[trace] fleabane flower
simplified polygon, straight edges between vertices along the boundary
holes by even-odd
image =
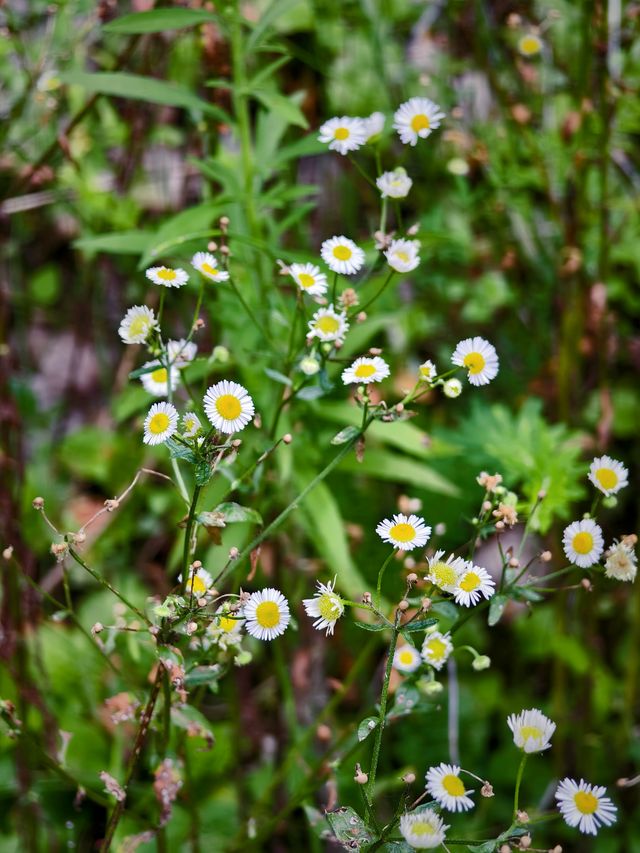
[[[634,582],[637,572],[637,558],[633,546],[623,538],[621,542],[615,541],[606,553],[605,574],[607,577],[626,582]]]
[[[418,254],[420,246],[420,242],[416,240],[409,240],[401,238],[392,240],[391,244],[384,254],[390,267],[397,272],[402,273],[406,273],[416,269],[420,262],[420,258]]]
[[[436,670],[440,670],[448,660],[453,650],[453,645],[448,634],[443,634],[437,631],[433,631],[425,636],[421,651],[422,659]]]
[[[144,343],[147,339],[152,330],[156,327],[156,321],[154,311],[150,308],[146,306],[132,306],[126,313],[119,326],[118,333],[125,344],[137,344]]]
[[[431,527],[426,525],[424,519],[412,514],[408,516],[400,513],[393,516],[392,520],[385,519],[377,525],[376,532],[384,541],[389,543],[399,550],[406,551],[412,550],[417,547],[424,547],[431,534]]]
[[[458,580],[465,572],[472,567],[472,564],[461,557],[455,557],[451,554],[448,558],[444,559],[445,550],[439,550],[431,557],[427,558],[429,570],[425,578],[440,589],[449,593],[453,593],[457,586]]]
[[[251,421],[255,413],[254,403],[247,390],[241,385],[233,381],[223,380],[208,388],[203,400],[205,412],[209,420],[218,431],[227,434],[232,434],[241,430]]]
[[[317,581],[318,589],[313,598],[303,600],[303,605],[308,616],[315,619],[312,626],[318,630],[326,630],[326,635],[333,634],[336,622],[344,614],[344,605],[341,598],[334,592],[335,580],[326,584]]]
[[[514,744],[527,753],[538,753],[551,747],[550,741],[557,725],[547,717],[539,709],[522,710],[519,714],[512,714],[507,719],[507,723],[513,734]]]
[[[176,388],[179,382],[179,371],[173,365],[169,370],[158,360],[145,363],[142,367],[154,369],[140,376],[141,383],[147,392],[155,396],[167,396],[170,387],[172,392]]]
[[[176,367],[181,368],[194,360],[197,354],[197,346],[194,342],[183,339],[171,340],[167,342],[167,356],[170,363]]]
[[[412,673],[418,669],[422,663],[421,655],[415,647],[408,643],[405,644],[395,649],[393,661],[393,667],[400,672],[407,674]]]
[[[328,307],[320,309],[314,313],[312,318],[308,325],[309,331],[309,336],[316,337],[325,342],[339,341],[343,340],[349,328],[346,312],[336,312],[332,303]]]
[[[420,811],[402,815],[399,826],[400,832],[407,843],[416,849],[434,849],[440,846],[445,840],[447,831],[450,827],[444,824],[442,818],[431,809],[424,809]]]
[[[524,35],[518,40],[517,47],[520,54],[525,57],[529,58],[538,55],[542,50],[543,46],[543,42],[535,33],[529,33]]]
[[[245,628],[250,635],[261,640],[271,640],[284,633],[290,621],[290,612],[287,600],[281,592],[273,588],[267,588],[250,595],[244,606]]]
[[[189,277],[185,270],[179,268],[175,269],[162,266],[148,268],[145,273],[146,277],[154,284],[163,286],[180,288],[188,282]]]
[[[430,360],[428,360],[419,365],[418,371],[420,380],[430,383],[434,380],[437,374],[437,370],[435,364]]]
[[[213,642],[217,644],[223,651],[230,646],[237,646],[241,642],[242,628],[244,621],[242,610],[235,611],[231,611],[228,604],[223,604],[216,611],[213,620],[207,628],[207,634]]]
[[[485,385],[495,378],[499,369],[499,360],[495,349],[492,344],[480,337],[472,337],[459,342],[451,358],[453,364],[465,368],[468,372],[468,379],[471,384],[477,386]]]
[[[426,789],[434,800],[447,810],[453,812],[470,810],[475,806],[474,802],[468,795],[474,791],[466,791],[464,784],[460,778],[460,766],[442,763],[437,766],[429,768],[426,774]]]
[[[327,290],[328,285],[326,275],[320,271],[319,267],[309,263],[304,264],[294,263],[289,266],[290,273],[296,283],[302,291],[312,296],[322,296]]]
[[[381,112],[377,111],[362,120],[364,126],[365,138],[365,142],[367,143],[379,136],[383,132],[385,125],[385,115]]]
[[[357,118],[344,116],[331,118],[319,128],[319,142],[328,143],[330,150],[334,150],[343,155],[358,149],[367,142],[367,130],[364,120]]]
[[[446,397],[453,399],[457,398],[461,394],[462,390],[462,383],[457,378],[452,378],[445,381],[443,385],[443,391]]]
[[[188,412],[182,417],[183,436],[186,438],[193,438],[201,431],[202,427],[200,420],[194,412]]]
[[[353,241],[344,236],[335,236],[324,241],[321,246],[321,256],[325,262],[333,272],[345,275],[350,275],[359,271],[363,265],[365,257],[363,250],[356,245]]]
[[[403,143],[415,146],[420,138],[426,138],[436,129],[440,126],[440,122],[445,116],[440,107],[428,98],[420,97],[413,97],[399,106],[395,113],[393,126],[397,131]]]
[[[573,522],[565,528],[563,535],[563,546],[566,557],[571,563],[583,568],[587,568],[599,562],[604,548],[604,541],[601,528],[593,519],[583,519]]]
[[[622,463],[606,455],[596,458],[591,462],[588,478],[593,484],[598,489],[607,496],[615,494],[623,488],[628,485],[628,470]]]
[[[197,570],[190,569],[185,585],[186,594],[192,595],[197,598],[201,598],[205,596],[213,586],[213,579],[209,572],[200,566]],[[179,581],[183,580],[181,574],[178,579]]]
[[[355,360],[352,365],[344,370],[342,374],[342,380],[344,384],[367,384],[381,381],[390,375],[390,369],[387,363],[379,356],[373,357],[360,357]]]
[[[475,605],[483,597],[487,599],[491,598],[495,592],[495,584],[488,572],[484,568],[473,565],[466,569],[463,574],[459,577],[453,593],[454,597],[456,603],[468,607]]]
[[[225,281],[229,279],[229,273],[221,268],[213,254],[206,252],[196,252],[191,261],[191,265],[201,273],[206,278],[212,281],[217,282]]]
[[[594,786],[581,779],[578,783],[573,779],[567,777],[560,781],[555,793],[555,797],[558,802],[558,808],[565,822],[572,827],[578,827],[579,831],[586,834],[596,835],[601,825],[609,826],[615,823],[617,818],[617,808],[609,797],[605,796],[606,788],[602,786]]]
[[[399,199],[407,197],[413,183],[412,179],[408,175],[405,169],[401,167],[398,167],[392,171],[385,172],[376,179],[376,184],[381,194],[381,198],[390,198]]]
[[[171,403],[163,402],[152,405],[145,419],[144,428],[143,443],[150,445],[155,445],[163,443],[169,439],[177,430],[178,426],[178,413],[175,407]]]

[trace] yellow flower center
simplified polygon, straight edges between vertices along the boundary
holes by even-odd
[[[129,327],[129,332],[130,336],[137,336],[144,333],[147,334],[150,324],[149,320],[146,316],[142,315],[134,318]]]
[[[474,571],[468,571],[460,583],[460,588],[464,591],[470,592],[478,588],[481,584],[481,580],[479,576]]]
[[[418,836],[430,836],[435,834],[435,830],[433,826],[426,821],[420,821],[412,824],[411,827],[411,832]]]
[[[340,617],[341,613],[340,605],[335,598],[325,592],[318,599],[318,608],[321,616],[328,621],[335,621]]]
[[[343,261],[349,260],[352,256],[352,251],[349,247],[345,245],[340,244],[335,246],[333,250],[333,254],[336,259]]]
[[[485,366],[485,360],[481,353],[475,352],[465,355],[463,362],[464,366],[468,369],[470,374],[474,375],[480,373]]]
[[[432,568],[432,574],[434,575],[436,584],[440,586],[443,586],[455,584],[457,577],[455,570],[451,566],[444,562],[439,562]]]
[[[315,278],[311,275],[307,273],[300,273],[298,277],[300,285],[305,289],[309,288],[315,284]]]
[[[216,267],[212,266],[205,261],[201,266],[201,271],[208,274],[212,275],[216,275],[218,271]]]
[[[529,35],[524,37],[520,40],[520,44],[519,46],[522,53],[528,56],[537,54],[540,50],[540,41],[535,36]]]
[[[390,537],[400,542],[407,543],[414,539],[416,534],[415,528],[411,524],[405,523],[399,523],[392,526],[389,532]]]
[[[202,594],[206,592],[207,588],[205,582],[196,574],[189,578],[188,585],[188,589],[197,594]]]
[[[445,656],[447,645],[439,638],[430,639],[426,644],[427,650],[430,656],[435,661],[439,661]]]
[[[177,275],[174,270],[162,267],[157,271],[157,275],[161,280],[166,281],[172,281],[176,279]]]
[[[408,263],[410,259],[408,253],[404,251],[396,251],[395,253],[395,257],[406,263]]]
[[[429,129],[430,127],[430,121],[428,116],[424,114],[418,114],[413,117],[411,121],[411,126],[415,133],[419,133],[420,130]]]
[[[360,378],[368,378],[374,375],[376,371],[375,365],[370,364],[366,363],[358,366],[355,371],[355,375]]]
[[[414,657],[410,650],[402,650],[399,654],[399,659],[401,663],[405,665],[409,665],[413,663]]]
[[[432,368],[429,364],[429,366],[420,366],[419,370],[421,375],[422,376],[429,379],[432,373]]]
[[[614,470],[607,468],[600,468],[595,473],[595,477],[604,489],[612,489],[618,484],[618,476]]]
[[[590,533],[583,531],[576,534],[573,539],[573,549],[579,554],[588,554],[593,548],[593,538]]]
[[[344,127],[338,127],[334,132],[334,138],[337,140],[344,140],[348,138],[350,134],[348,128]]]
[[[158,435],[166,431],[169,426],[170,422],[169,416],[163,412],[158,412],[153,415],[148,425],[149,431],[155,435]]]
[[[459,777],[453,774],[447,774],[442,779],[442,784],[446,792],[452,796],[456,797],[465,796],[465,789],[463,784]]]
[[[531,726],[522,726],[520,730],[520,735],[525,741],[529,739],[536,740],[543,740],[543,733],[541,729],[535,726],[529,725]]]
[[[235,628],[237,624],[237,620],[225,616],[221,616],[218,623],[218,627],[225,632],[231,632]]]
[[[256,620],[262,628],[272,628],[277,626],[280,621],[280,613],[278,605],[274,602],[270,601],[264,601],[259,604],[256,609]]]
[[[340,324],[338,318],[330,315],[324,315],[317,320],[316,327],[322,332],[328,334],[332,334],[338,331]]]
[[[195,428],[195,420],[192,418],[187,418],[184,423],[186,431],[190,432],[191,431]]]
[[[167,383],[167,368],[159,368],[150,373],[152,380],[158,383]]]
[[[240,415],[242,410],[240,402],[237,397],[231,394],[225,394],[217,398],[215,404],[218,414],[223,418],[227,420],[234,420]]]
[[[592,814],[596,812],[599,804],[598,798],[591,793],[583,791],[579,791],[575,794],[574,799],[575,805],[582,814]]]

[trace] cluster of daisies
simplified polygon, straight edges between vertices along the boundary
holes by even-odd
[[[465,774],[481,783],[483,796],[493,796],[493,788],[475,774],[457,765],[442,763],[428,769],[426,775],[425,792],[433,801],[401,816],[399,829],[406,842],[416,849],[433,849],[445,844],[448,827],[436,809],[441,809],[453,813],[470,811],[475,805],[472,795],[474,791],[467,788],[461,776]],[[560,813],[569,826],[578,828],[581,833],[596,835],[600,827],[612,825],[616,819],[617,810],[603,787],[593,785],[582,779],[578,781],[567,777],[560,781],[554,793]],[[508,716],[507,723],[512,733],[514,744],[526,754],[541,752],[549,749],[556,725],[538,709],[530,709]]]

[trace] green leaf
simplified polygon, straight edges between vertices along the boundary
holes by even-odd
[[[223,669],[217,664],[209,666],[197,666],[185,675],[185,685],[189,687],[205,684],[210,684],[219,680],[223,674]]]
[[[377,717],[370,716],[359,722],[357,733],[358,741],[362,742],[374,731],[377,726],[379,721]]]
[[[205,10],[182,8],[178,7],[156,9],[122,16],[110,22],[103,27],[103,31],[107,33],[132,34],[141,34],[161,32],[180,29],[196,25],[205,22],[217,20],[217,15]]]
[[[379,632],[385,630],[388,626],[383,623],[368,623],[354,620],[353,624],[362,629],[371,632]]]
[[[216,201],[203,203],[186,209],[164,221],[152,239],[148,244],[144,255],[141,259],[138,268],[143,269],[153,260],[170,252],[174,247],[182,245],[190,240],[203,239],[204,234],[207,238],[219,235],[219,230],[212,225],[225,209]]]
[[[327,812],[325,816],[334,834],[339,841],[344,842],[349,842],[351,847],[359,848],[362,844],[374,841],[376,836],[353,808],[349,807],[342,807],[332,812]]]
[[[425,490],[454,497],[459,496],[459,489],[452,483],[437,472],[425,464],[389,451],[368,447],[362,463],[353,457],[345,457],[341,464],[341,469],[360,474],[366,474],[372,477],[386,481],[406,483]],[[383,426],[392,426],[390,423]]]
[[[458,607],[451,601],[441,601],[432,603],[431,610],[434,612],[439,614],[444,617],[444,618],[453,622],[458,618]]]
[[[136,379],[142,376],[153,372],[158,369],[158,363],[154,363],[154,364],[146,366],[141,367],[132,371],[128,375],[128,379]]]
[[[293,384],[291,379],[283,374],[275,370],[265,367],[264,370],[265,374],[275,381],[290,387]]]
[[[412,633],[425,630],[430,627],[438,623],[438,618],[426,618],[428,619],[417,620],[402,626],[402,632]]]
[[[474,853],[492,853],[495,851],[497,842],[495,840],[491,840],[478,845],[469,846],[468,850]]]
[[[344,428],[331,439],[331,445],[339,445],[344,444],[352,440],[360,434],[360,428],[354,426],[350,426]]]
[[[222,516],[225,523],[247,522],[262,525],[263,520],[260,514],[252,508],[246,507],[234,502],[224,502],[215,507],[214,512]]]
[[[212,474],[212,468],[210,462],[204,460],[197,463],[195,469],[195,473],[194,473],[196,485],[203,486],[207,484],[211,478]]]
[[[74,241],[74,247],[86,252],[104,252],[110,254],[140,254],[145,251],[152,237],[152,232],[140,230],[130,230],[132,231],[83,237]]]
[[[254,97],[260,101],[264,107],[273,112],[292,125],[307,129],[309,125],[307,120],[300,108],[292,98],[283,95],[276,91],[261,89],[254,89],[251,93]]]
[[[247,53],[254,51],[267,32],[279,18],[300,2],[300,0],[274,0],[260,17],[246,43],[246,49]]]
[[[165,443],[165,445],[169,451],[171,458],[182,459],[195,465],[197,458],[192,450],[179,442],[175,441],[170,437]]]
[[[499,594],[493,596],[490,604],[488,618],[488,624],[492,626],[498,623],[502,616],[509,599],[506,595]]]
[[[536,602],[544,600],[544,596],[535,590],[525,586],[519,586],[514,589],[513,594],[514,599]]]

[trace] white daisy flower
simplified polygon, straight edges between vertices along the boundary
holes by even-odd
[[[215,643],[224,651],[229,646],[237,646],[241,642],[242,636],[242,628],[244,621],[242,610],[231,612],[228,604],[224,604],[217,609],[213,620],[207,627],[207,634],[211,639]]]
[[[557,725],[547,717],[539,709],[522,710],[519,714],[512,714],[507,719],[507,723],[513,734],[514,744],[527,753],[538,753],[551,747],[550,741]]]
[[[428,360],[419,365],[419,378],[424,381],[431,383],[437,374],[437,369],[435,365],[431,360]]]
[[[308,324],[309,332],[309,336],[316,337],[325,342],[338,341],[343,340],[349,328],[349,324],[347,321],[347,316],[345,312],[336,312],[332,303],[328,307],[320,309],[314,313],[312,319]]]
[[[469,569],[472,568],[472,564],[461,557],[455,557],[451,554],[448,558],[444,559],[445,550],[439,550],[431,557],[427,558],[429,571],[424,579],[429,581],[445,592],[453,593],[457,586],[459,578]]]
[[[422,659],[436,670],[441,670],[453,651],[453,645],[448,634],[443,634],[437,631],[433,631],[425,636],[421,651]]]
[[[385,519],[377,525],[376,532],[384,541],[389,543],[399,550],[408,551],[425,545],[431,534],[431,527],[426,525],[423,519],[413,514],[409,516],[400,513],[393,516],[392,520]]]
[[[261,640],[271,640],[284,633],[291,619],[288,602],[281,592],[273,588],[267,588],[251,594],[244,606],[244,614],[246,622],[246,630],[252,636]]]
[[[155,445],[163,443],[173,435],[177,430],[178,426],[178,414],[176,409],[172,404],[165,402],[153,404],[148,413],[144,423],[144,430],[143,443],[150,445]]]
[[[536,35],[532,33],[523,35],[518,41],[517,46],[520,55],[527,57],[532,57],[537,55],[542,51],[543,45],[543,41]]]
[[[322,296],[327,290],[327,279],[325,274],[320,271],[319,267],[310,263],[302,264],[298,263],[294,263],[289,266],[289,270],[291,275],[302,291],[307,293],[312,296]]]
[[[183,436],[186,438],[192,438],[196,436],[202,428],[201,422],[195,413],[191,412],[187,412],[182,418]]]
[[[416,269],[420,262],[420,258],[418,254],[420,246],[420,242],[416,240],[409,240],[401,238],[392,240],[388,250],[385,251],[384,254],[390,267],[400,273],[406,273]]]
[[[442,763],[438,766],[429,768],[426,774],[426,788],[432,798],[444,808],[451,812],[466,811],[474,807],[474,802],[468,795],[474,791],[466,791],[464,784],[460,778],[460,766]]]
[[[329,149],[337,151],[341,154],[345,155],[360,148],[367,140],[367,130],[363,119],[344,116],[331,118],[319,128],[318,141],[329,144]]]
[[[606,455],[593,459],[590,467],[588,478],[601,492],[607,496],[615,494],[623,488],[628,485],[628,470],[622,463]]]
[[[398,167],[392,171],[385,172],[376,179],[376,184],[381,194],[381,198],[390,198],[399,199],[407,197],[413,183],[412,179],[408,175],[405,169],[401,167]]]
[[[155,284],[167,287],[174,287],[179,288],[186,284],[189,278],[188,274],[181,268],[176,269],[168,268],[164,266],[160,266],[147,269],[145,274],[148,279]]]
[[[566,776],[559,784],[554,795],[558,802],[558,808],[567,824],[572,827],[578,827],[579,831],[586,834],[596,835],[601,825],[609,826],[615,823],[617,818],[617,808],[609,797],[605,796],[607,789],[603,786],[594,786],[582,779],[578,782]]]
[[[171,340],[167,342],[167,354],[169,362],[179,368],[183,367],[190,362],[194,360],[197,354],[197,345],[193,342],[183,339],[178,340]]]
[[[364,126],[365,140],[368,143],[383,132],[385,125],[385,116],[382,112],[376,111],[367,118],[361,120]]]
[[[624,541],[618,542],[616,540],[606,553],[605,574],[607,577],[626,582],[634,582],[637,571],[637,557],[632,546]]]
[[[407,674],[413,673],[421,666],[422,662],[421,656],[417,649],[409,643],[405,644],[395,649],[393,661],[393,667],[400,672]]]
[[[397,131],[403,143],[415,146],[420,138],[425,138],[440,126],[440,122],[445,116],[440,107],[428,98],[414,97],[402,104],[395,113],[393,126]]]
[[[132,306],[126,313],[120,324],[118,332],[122,340],[127,344],[137,344],[144,343],[153,329],[157,326],[154,311],[150,308],[146,306]]]
[[[367,384],[381,381],[390,375],[390,369],[387,363],[379,356],[373,357],[360,357],[355,360],[352,365],[344,370],[342,374],[342,380],[344,384]]]
[[[191,265],[200,272],[203,276],[212,281],[217,282],[225,281],[229,279],[229,273],[221,268],[218,263],[213,254],[206,252],[196,252],[191,261]]]
[[[241,431],[252,419],[255,413],[254,403],[247,390],[241,385],[233,381],[223,380],[210,387],[205,394],[203,402],[206,415],[214,427],[219,431],[226,434],[230,434]]]
[[[443,385],[443,391],[446,397],[453,399],[458,397],[462,391],[462,384],[459,379],[454,378],[445,381]]]
[[[187,577],[185,588],[186,594],[193,594],[194,598],[203,598],[213,586],[213,579],[209,572],[201,567],[194,572],[192,567]],[[180,575],[177,580],[182,581],[182,576]]]
[[[467,369],[469,382],[473,385],[477,386],[486,385],[498,375],[499,361],[496,351],[492,344],[480,337],[466,339],[458,343],[451,359],[453,364]]]
[[[170,383],[171,391],[175,390],[179,382],[179,372],[177,368],[172,365],[169,371],[159,360],[147,362],[142,366],[148,368],[154,367],[155,369],[140,376],[141,383],[147,392],[155,396],[167,396]]]
[[[416,849],[434,849],[438,847],[444,842],[449,825],[445,825],[441,817],[429,808],[421,811],[402,815],[399,826],[400,832],[407,843]]]
[[[453,594],[456,603],[469,607],[477,604],[481,597],[488,599],[494,595],[495,591],[495,584],[488,572],[483,568],[478,566],[472,565],[459,578]]]
[[[335,580],[326,584],[317,581],[318,589],[313,598],[303,600],[303,605],[308,616],[315,619],[313,627],[319,630],[326,630],[326,635],[333,634],[336,622],[344,614],[344,605],[340,597],[334,592]]]
[[[571,563],[583,568],[587,568],[599,562],[604,548],[604,541],[601,528],[593,519],[583,519],[573,522],[565,528],[563,535],[563,546],[566,557]]]
[[[321,256],[325,262],[333,272],[345,275],[350,275],[359,271],[363,265],[365,258],[363,250],[358,247],[352,240],[343,236],[335,236],[323,242],[321,248]]]

